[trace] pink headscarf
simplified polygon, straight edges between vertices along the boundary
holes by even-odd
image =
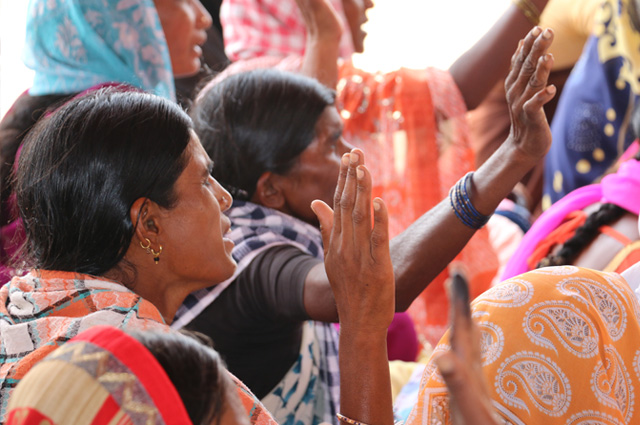
[[[525,235],[520,245],[507,265],[500,280],[504,280],[529,271],[527,260],[541,241],[551,232],[558,227],[570,212],[583,209],[595,203],[612,203],[636,215],[640,214],[640,162],[634,159],[621,163],[617,173],[608,175],[603,178],[600,184],[594,184],[582,187],[570,193],[554,204],[538,218],[531,228]]]
[[[268,56],[283,58],[289,56],[304,56],[306,37],[306,26],[295,0],[223,0],[220,11],[220,17],[224,30],[225,53],[233,61],[245,60]],[[342,5],[342,0],[329,0],[342,20],[344,30],[340,45],[339,53],[342,58],[349,59],[354,52],[352,39]]]

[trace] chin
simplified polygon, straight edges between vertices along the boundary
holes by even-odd
[[[191,77],[199,73],[201,67],[201,63],[199,57],[198,60],[194,62],[191,66],[187,66],[183,65],[179,67],[175,67],[173,72],[175,78],[184,78]]]

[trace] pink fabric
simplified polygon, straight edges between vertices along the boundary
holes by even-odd
[[[636,215],[640,214],[640,162],[633,159],[621,164],[617,173],[608,175],[603,178],[601,183],[582,187],[572,192],[554,204],[538,218],[524,237],[519,247],[507,265],[500,280],[504,280],[529,271],[527,260],[538,244],[542,240],[561,223],[570,212],[583,209],[588,206],[598,202],[607,203],[612,203]]]
[[[303,56],[305,50],[306,36],[306,26],[295,0],[223,0],[220,11],[220,17],[224,30],[225,53],[233,61],[246,60],[258,57],[269,56],[281,58],[292,55]],[[346,59],[350,58],[354,51],[350,32],[344,13],[341,0],[329,0],[342,20],[344,30],[340,45],[340,56]]]

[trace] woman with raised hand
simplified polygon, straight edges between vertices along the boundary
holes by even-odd
[[[307,320],[330,322],[339,319],[323,261],[322,240],[316,217],[309,206],[315,198],[332,203],[342,159],[359,166],[365,159],[361,151],[344,158],[350,147],[342,136],[343,123],[334,107],[334,92],[312,79],[276,70],[256,70],[231,76],[205,87],[191,111],[198,134],[216,165],[214,175],[236,198],[228,214],[233,224],[229,237],[235,241],[234,257],[239,265],[234,276],[219,286],[196,292],[187,298],[174,323],[175,328],[186,326],[209,335],[233,372],[246,382],[281,421],[291,417],[306,423],[331,419],[339,404],[337,381],[337,335],[333,326]],[[550,143],[550,131],[541,107],[554,96],[554,88],[545,85],[552,58],[544,53],[552,41],[553,31],[538,28],[527,35],[513,59],[513,67],[507,82],[512,115],[512,133],[497,153],[479,170],[456,184],[449,197],[421,217],[405,231],[391,240],[391,253],[396,281],[396,311],[403,311],[453,259],[527,170],[543,157]],[[323,394],[314,398],[305,394]]]
[[[362,29],[367,20],[367,10],[374,7],[372,0],[225,0],[220,8],[227,54],[233,62],[225,73],[261,67],[275,67],[304,73],[337,90],[336,105],[343,119],[344,135],[349,142],[365,151],[375,180],[374,194],[389,201],[391,235],[395,236],[448,195],[448,190],[465,174],[476,169],[465,113],[478,105],[493,86],[508,74],[509,60],[518,43],[537,22],[547,0],[519,0],[513,2],[485,35],[447,70],[402,68],[389,72],[370,72],[358,69],[349,61],[353,52],[363,52],[367,33]],[[423,340],[435,345],[446,329],[448,304],[443,285],[450,271],[446,267],[408,310]],[[459,253],[458,259],[466,265],[472,295],[476,296],[489,288],[500,266],[499,258],[492,246],[487,229],[481,229]],[[423,42],[414,42],[417,55],[429,56]],[[407,48],[416,40],[406,40]]]
[[[0,347],[4,356],[1,399],[8,424],[29,424],[46,420],[58,425],[103,422],[116,419],[134,424],[148,424],[149,414],[169,424],[249,423],[276,424],[266,410],[237,379],[227,374],[215,352],[168,331],[176,309],[189,291],[228,279],[236,267],[231,255],[232,242],[224,236],[229,229],[229,220],[221,213],[232,204],[230,195],[209,175],[214,166],[191,129],[189,119],[177,105],[153,95],[106,89],[75,99],[38,124],[27,138],[19,163],[16,188],[21,215],[26,227],[31,270],[25,277],[16,277],[0,290],[3,325]],[[344,156],[337,196],[342,206],[334,216],[326,204],[314,203],[324,228],[327,268],[338,302],[337,309],[344,332],[341,385],[345,388],[342,417],[392,419],[386,354],[386,330],[392,317],[394,278],[389,254],[387,209],[380,199],[375,200],[374,225],[371,229],[371,175],[359,161],[349,161],[350,156],[360,157],[356,150]],[[145,348],[122,331],[132,332]],[[96,324],[120,328],[95,329]]]

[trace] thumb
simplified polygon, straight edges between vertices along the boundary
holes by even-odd
[[[320,225],[320,229],[322,237],[325,255],[330,243],[331,235],[333,228],[333,218],[334,214],[332,208],[330,207],[324,202],[320,200],[314,200],[311,204],[311,209],[316,215],[319,221]]]

